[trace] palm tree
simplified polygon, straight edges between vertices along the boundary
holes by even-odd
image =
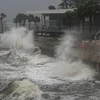
[[[1,26],[1,32],[4,33],[3,24],[3,19],[7,16],[3,13],[0,14]]]
[[[28,19],[28,16],[24,14],[22,16],[22,26],[24,26],[24,28],[26,24],[26,20]]]
[[[37,16],[35,16],[34,19],[35,27],[36,25],[37,24],[35,23],[40,22],[40,18]]]
[[[30,31],[31,23],[32,22],[34,21],[34,16],[30,14],[27,16],[27,17],[29,24],[29,29]]]
[[[16,18],[14,18],[13,21],[16,25],[17,28],[18,25],[18,19]]]
[[[20,27],[22,22],[21,14],[20,13],[16,15],[15,19],[18,21]]]
[[[25,26],[25,24],[27,17],[26,15],[22,13],[18,13],[15,18],[15,20],[16,18],[18,22],[20,27],[23,26]]]

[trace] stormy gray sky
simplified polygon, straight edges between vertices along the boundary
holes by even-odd
[[[50,5],[53,5],[57,7],[58,4],[60,4],[61,0],[0,0],[0,13],[2,13],[2,12],[6,14],[7,15],[7,19],[10,20],[11,20],[15,17],[17,13],[26,13],[26,11],[39,10],[44,10],[48,9],[49,4]]]

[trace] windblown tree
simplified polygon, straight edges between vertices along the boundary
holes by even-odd
[[[1,28],[1,32],[4,33],[3,24],[3,19],[7,16],[3,13],[0,14]]]
[[[14,18],[13,21],[16,25],[17,28],[18,26],[18,19],[16,18]]]
[[[96,12],[100,12],[100,0],[62,0],[61,4],[59,4],[59,7],[62,9],[66,9],[75,7],[75,10],[77,19],[75,20],[77,20],[79,25],[80,25],[80,21],[82,21],[82,30],[84,33],[85,25],[85,18],[88,17],[89,19],[89,24],[90,22],[89,27],[89,29],[91,33],[91,28],[93,16],[94,16],[94,20],[95,18],[95,16]],[[64,18],[64,23],[70,24],[69,25],[70,27],[71,25],[71,23],[68,23],[72,20],[73,20],[72,16],[70,15],[73,13],[69,12],[67,13],[65,13]]]
[[[63,19],[63,24],[69,27],[70,29],[72,27],[75,22],[76,18],[77,20],[76,13],[75,11],[69,11],[65,13]]]
[[[47,8],[50,10],[52,10],[56,9],[55,6],[51,5]]]
[[[74,8],[75,6],[75,1],[73,0],[62,0],[62,1],[58,6],[59,9],[63,9]]]
[[[25,26],[26,24],[26,20],[28,19],[28,16],[24,14],[21,16],[23,17],[22,26],[26,27]]]
[[[24,13],[20,13],[18,14],[17,14],[15,18],[17,22],[18,23],[19,23],[20,28],[21,26],[25,26],[26,21],[27,19],[27,15],[23,14]]]
[[[19,25],[20,27],[22,24],[22,16],[21,18],[22,14],[20,13],[18,14],[17,14],[15,18]]]
[[[87,0],[60,0],[62,1],[58,6],[59,9],[65,9],[72,8],[76,8],[79,4],[87,2]],[[99,0],[99,1],[100,1],[100,0]]]
[[[37,23],[40,22],[40,18],[37,16],[35,16],[34,19],[35,27]]]
[[[87,2],[87,0],[72,0],[75,2],[76,8],[79,4]]]
[[[85,5],[84,9],[85,7],[84,12],[86,17],[89,17],[90,26],[89,24],[90,28],[89,29],[91,33],[91,28],[93,16],[95,17],[95,14],[98,12],[100,12],[100,8],[99,1],[97,0],[89,0],[85,3],[84,7]],[[94,17],[94,19],[95,19],[95,18]]]
[[[31,22],[34,22],[34,16],[30,14],[27,16],[27,17],[29,24],[29,31],[31,27]]]
[[[79,4],[77,7],[77,10],[76,10],[78,18],[81,20],[82,20],[83,31],[84,33],[85,23],[85,17],[89,17],[90,24],[90,28],[89,29],[91,33],[92,18],[94,15],[95,17],[96,12],[100,12],[100,8],[99,1],[97,0],[88,0],[87,2]]]

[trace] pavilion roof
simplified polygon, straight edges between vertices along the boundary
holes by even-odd
[[[52,10],[47,10],[35,11],[28,11],[25,13],[30,14],[62,14],[68,11],[74,11],[74,9],[56,9]]]

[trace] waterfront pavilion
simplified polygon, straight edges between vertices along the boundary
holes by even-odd
[[[65,13],[66,12],[70,11],[74,11],[74,9],[55,9],[53,10],[36,11],[28,11],[27,14],[31,14],[36,15],[34,14],[39,14],[41,17],[40,23],[35,26],[34,27],[35,34],[36,32],[38,36],[40,33],[44,33],[42,35],[44,34],[55,35],[55,34],[58,35],[58,33],[62,33],[64,29],[65,31],[67,28],[67,26],[64,26],[62,22],[63,21],[63,17]]]

